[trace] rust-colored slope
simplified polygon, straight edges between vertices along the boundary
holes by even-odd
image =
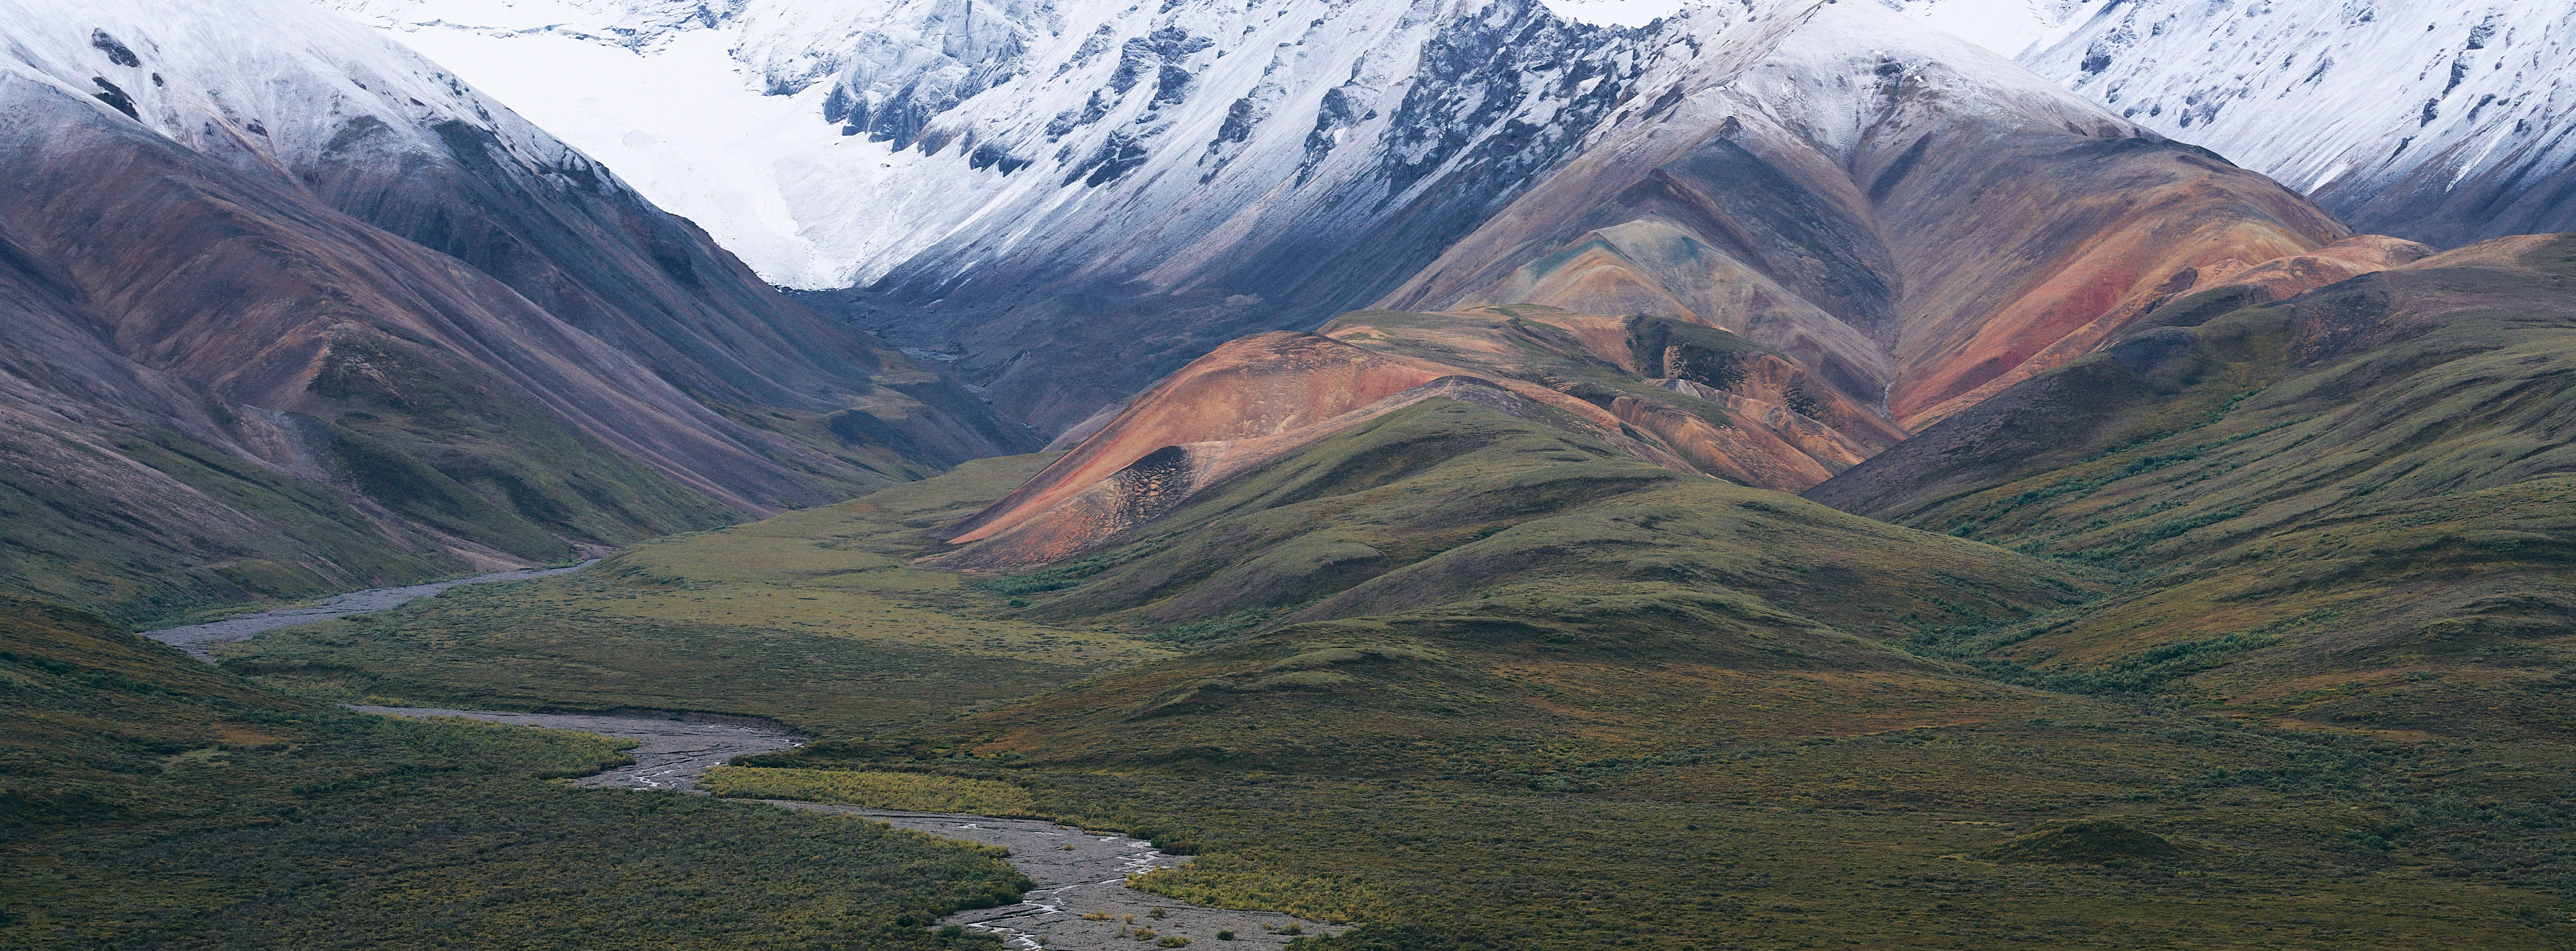
[[[927,560],[938,567],[960,570],[1011,570],[1037,566],[1078,554],[1170,512],[1202,493],[1324,439],[1394,411],[1431,399],[1449,399],[1520,416],[1533,415],[1525,398],[1490,381],[1466,376],[1443,376],[1323,420],[1266,436],[1169,445],[1155,450],[1100,479],[1058,495],[1058,500],[1044,509],[986,528],[971,545]],[[1050,485],[1071,489],[1070,481]]]
[[[1274,436],[1329,419],[1454,372],[1438,364],[1372,352],[1312,334],[1271,332],[1238,339],[1189,364],[1136,399],[1128,410],[1015,492],[959,526],[951,540],[964,544],[984,539],[1070,499],[1074,495],[1166,447]]]
[[[2434,256],[2437,250],[2423,244],[2383,235],[2357,235],[2307,253],[2286,256],[2246,267],[2232,261],[2191,274],[2188,295],[2241,287],[2253,292],[2250,299],[2256,303],[2277,302],[2354,277],[2412,264]]]
[[[1510,305],[1453,313],[1357,312],[1330,323],[1321,334],[1268,333],[1233,341],[1159,384],[1029,483],[963,525],[951,540],[966,546],[934,560],[949,568],[1008,571],[1080,554],[1177,508],[1182,502],[1323,439],[1424,399],[1452,399],[1549,423],[1669,469],[1713,475],[1759,487],[1796,490],[1817,484],[1901,438],[1892,425],[1836,395],[1782,355],[1705,325]]]
[[[2165,275],[2160,283],[2143,289],[2132,287],[2099,316],[2049,341],[2044,333],[2028,333],[2016,343],[2038,348],[2014,363],[2011,368],[1964,391],[1928,405],[1916,406],[1904,418],[1916,431],[1974,405],[2015,384],[2103,348],[2133,322],[2167,304],[2198,298],[2231,307],[2276,302],[2353,277],[2411,263],[2434,253],[2430,247],[2386,236],[2366,235],[2347,238],[2312,251],[2288,254],[2251,265],[2235,256],[2183,267],[2157,267],[2147,273]],[[2265,242],[2249,240],[2238,246],[2249,251]],[[2117,269],[2122,265],[2102,260],[2096,269]],[[1916,389],[1908,397],[1927,400],[1931,395]],[[2224,242],[2211,242],[2223,251]]]
[[[2018,222],[1991,222],[1945,247],[1968,246],[2024,261],[2033,253],[2049,255],[2019,278],[2026,283],[1997,307],[1955,306],[1901,332],[1895,347],[1902,369],[1887,397],[1889,409],[1900,424],[1915,430],[1966,404],[1957,399],[1998,381],[2018,380],[2097,349],[2130,321],[2188,286],[2187,272],[2232,261],[2265,261],[2315,248],[2337,226],[2315,213],[2304,229],[2289,226],[2243,198],[2243,189],[2277,192],[2277,187],[2246,172],[2193,162],[2188,154],[2159,161],[2173,177],[2146,188],[2093,200],[2055,189],[2037,189],[2009,200]],[[2044,210],[2052,207],[2065,215],[2052,220]]]

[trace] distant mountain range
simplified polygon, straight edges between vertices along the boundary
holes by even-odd
[[[2136,320],[2179,297],[2233,287],[2268,301],[2413,260],[2496,229],[2549,225],[2558,121],[2548,60],[2556,9],[2343,12],[2290,3],[2211,20],[2153,4],[1774,1],[1689,8],[1640,26],[1586,25],[1530,0],[1363,5],[821,3],[601,0],[468,8],[427,0],[335,0],[330,6],[458,63],[640,175],[642,190],[438,64],[313,5],[245,0],[269,30],[214,11],[161,15],[156,5],[12,8],[12,122],[26,181],[7,233],[23,263],[21,397],[32,426],[61,438],[19,442],[26,518],[92,547],[18,552],[25,585],[52,593],[99,585],[149,615],[211,586],[246,596],[533,560],[818,501],[1061,435],[1100,437],[1029,491],[1057,501],[1170,445],[1272,438],[1449,376],[1485,381],[1572,413],[1586,432],[1663,466],[1802,490],[2004,390],[2111,345]],[[1281,382],[1313,405],[1236,410],[1134,397],[1214,350],[1257,365],[1269,346],[1411,363],[1394,391]],[[2325,105],[2414,83],[2374,65],[2399,15],[2428,17],[2451,65],[2388,157],[2368,165],[2319,157],[2382,149],[2392,118]],[[2302,78],[2279,80],[2288,35],[2331,35]],[[645,193],[703,217],[800,305]],[[148,545],[101,511],[199,527]],[[71,443],[134,462],[79,478]],[[2021,47],[2024,67],[1922,22]],[[2289,164],[2315,202],[2256,173]],[[2335,211],[2397,233],[2360,239]],[[150,454],[229,461],[201,473]],[[143,543],[159,569],[123,569]]]
[[[1765,49],[1761,36],[1833,5],[1820,0],[1684,6],[1646,27],[1586,26],[1534,2],[1381,4],[1025,4],[750,2],[714,7],[676,0],[619,0],[469,8],[436,0],[333,0],[331,4],[439,57],[635,176],[780,284],[825,291],[810,299],[987,388],[1002,410],[1055,433],[1236,335],[1266,329],[1310,329],[1337,313],[1376,304],[1503,205],[1666,102],[1732,70],[1708,51]],[[2575,227],[2563,70],[2551,69],[2576,7],[2549,3],[2264,3],[2216,16],[2199,3],[1951,0],[1847,1],[1881,7],[1986,44],[2142,129],[2199,146],[2307,192],[2353,227],[2448,247],[2493,235]],[[1573,15],[1644,23],[1635,4],[1568,5]]]

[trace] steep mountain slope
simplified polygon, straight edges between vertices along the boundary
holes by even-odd
[[[1856,3],[1810,9],[1751,51],[1709,51],[1709,63],[1745,65],[1687,96],[1695,80],[1677,80],[1661,109],[1621,111],[1589,149],[1522,195],[1388,298],[1394,309],[1347,314],[1316,336],[1268,334],[1230,342],[1139,396],[1023,489],[961,527],[948,566],[991,569],[1045,564],[1139,528],[1193,495],[1350,426],[1436,394],[1548,421],[1645,461],[1761,487],[1799,491],[2014,383],[2091,352],[2142,314],[2190,291],[2265,302],[2430,253],[2424,246],[2382,237],[2347,238],[2339,224],[2273,182],[2135,128],[1967,43],[1913,36],[1895,15]]]
[[[1159,5],[906,2],[845,7],[816,0],[753,0],[716,7],[677,0],[578,0],[488,6],[452,0],[329,0],[443,60],[618,164],[784,285],[830,290],[811,299],[987,386],[1005,412],[1055,434],[1230,338],[1267,329],[1301,330],[1381,299],[1526,188],[1617,134],[1613,120],[1662,121],[1681,97],[1725,84],[1781,30],[1817,9],[1850,17],[1860,5],[1804,0],[1702,5],[1568,5],[1571,15],[1631,26],[1591,26],[1521,0],[1243,6],[1193,0]],[[2565,159],[2558,75],[2545,67],[2565,4],[2487,4],[2455,10],[2412,0],[2400,12],[2312,2],[2263,4],[2234,17],[2175,1],[2100,5],[2063,0],[1910,0],[1900,13],[1989,45],[2156,133],[2203,145],[2315,195],[2361,227],[2439,243],[2546,226]],[[2435,70],[2382,68],[2424,37],[2393,25],[2417,12],[2477,67],[2452,83],[2453,56]],[[2323,56],[2351,67],[2276,81],[2282,59]],[[1983,62],[1964,73],[1985,85],[2014,84]],[[2085,51],[2099,43],[2135,50],[2103,62]],[[1919,26],[1896,48],[1938,48]],[[1440,309],[1453,301],[1391,301],[1409,310]]]
[[[701,178],[757,182],[764,230],[787,226],[813,257],[783,261],[770,274],[807,286],[865,288],[832,299],[870,327],[917,351],[950,353],[1007,411],[1055,431],[1243,332],[1308,325],[1376,299],[1572,146],[1593,123],[1635,94],[1640,73],[1695,55],[1693,44],[1565,23],[1531,0],[1428,0],[1388,5],[1296,0],[1253,7],[1210,2],[1160,5],[899,3],[853,7],[810,0],[763,0],[696,15],[696,3],[595,3],[563,30],[532,8],[501,23],[443,2],[354,0],[339,4],[457,62],[490,61],[496,83],[517,75],[532,98],[561,99],[596,59],[520,52],[584,42],[636,48],[647,61],[697,64],[710,30],[737,54],[754,89],[789,96],[849,137],[845,147],[820,149],[798,137],[795,155],[748,169],[729,158]],[[474,40],[440,22],[535,29],[530,40]],[[1729,7],[1702,12],[1697,29],[1711,34],[1759,16]]]
[[[2576,608],[2565,570],[2576,528],[2568,492],[2576,464],[2563,435],[2575,408],[2576,236],[2501,238],[2265,305],[2217,294],[2169,303],[2105,352],[2016,386],[1806,493],[1848,511],[2125,569],[2137,578],[2106,603],[2039,623],[1937,631],[1923,643],[2007,660],[2061,678],[2099,677],[2129,689],[2186,691],[2287,717],[2456,733],[2469,730],[2564,736],[2576,723],[2564,688]]]
[[[1908,15],[1980,41],[2151,129],[2205,147],[2304,192],[2354,227],[2452,247],[2492,236],[2576,229],[2576,90],[2564,65],[2576,40],[2576,5],[2559,0],[2397,0],[2372,3],[2157,0],[2092,5],[2063,0],[1903,0]]]
[[[972,400],[865,339],[787,303],[687,225],[655,210],[583,157],[486,103],[438,70],[356,27],[300,4],[247,0],[236,6],[92,5],[77,11],[12,5],[0,24],[11,40],[0,157],[17,187],[0,199],[11,352],[8,413],[17,420],[8,584],[131,616],[152,616],[212,598],[305,593],[476,566],[567,558],[579,547],[712,524],[837,495],[1019,443]]]
[[[1892,423],[1918,428],[2013,380],[2088,351],[2156,300],[2190,287],[2204,269],[2241,267],[2309,250],[2347,234],[2339,224],[2272,182],[2130,125],[1972,45],[1913,30],[1900,18],[1866,3],[1821,5],[1742,74],[1679,98],[1668,112],[1611,123],[1599,144],[1520,197],[1387,300],[1412,310],[1527,301],[1584,310],[1698,317],[1794,356],[1851,399],[1882,404]]]

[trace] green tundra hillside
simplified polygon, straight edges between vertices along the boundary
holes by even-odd
[[[2576,728],[2576,446],[2576,236],[2503,238],[2259,308],[2190,297],[2166,306],[2108,351],[2017,387],[1808,492],[1809,497],[1853,512],[2120,573],[2121,591],[2101,603],[2040,621],[1927,632],[1927,651],[1984,662],[2025,683],[2070,679],[2212,703],[2273,718],[2444,736],[2525,736],[2563,743]]]

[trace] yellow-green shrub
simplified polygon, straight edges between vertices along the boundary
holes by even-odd
[[[1131,888],[1203,905],[1250,910],[1282,912],[1304,918],[1340,923],[1368,917],[1385,909],[1385,898],[1372,887],[1356,880],[1334,877],[1297,875],[1231,855],[1201,855],[1188,864],[1127,878]]]
[[[736,798],[784,799],[833,803],[912,811],[964,813],[998,816],[1034,815],[1034,805],[1024,788],[1006,783],[921,773],[741,767],[717,767],[706,772],[701,785],[715,795]]]

